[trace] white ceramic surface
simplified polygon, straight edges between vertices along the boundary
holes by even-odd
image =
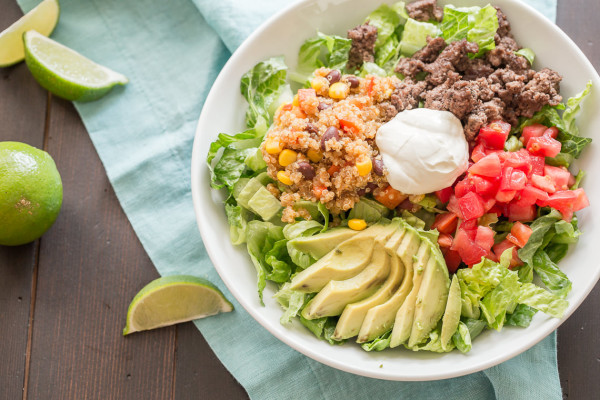
[[[271,297],[274,287],[268,286],[264,294],[266,306],[261,307],[257,295],[255,271],[244,246],[232,246],[228,238],[229,229],[223,207],[223,193],[210,189],[208,170],[205,161],[210,142],[221,132],[233,134],[244,130],[244,113],[247,106],[239,91],[240,77],[256,63],[269,57],[283,54],[291,70],[296,65],[297,51],[304,40],[314,35],[318,29],[326,33],[344,35],[346,30],[360,24],[368,13],[376,7],[378,2],[363,0],[306,0],[298,3],[275,15],[250,36],[233,55],[219,75],[207,99],[200,117],[194,144],[191,175],[194,204],[198,223],[206,248],[219,274],[233,295],[258,322],[284,343],[312,358],[330,366],[352,373],[382,379],[411,381],[441,379],[464,375],[496,365],[523,352],[547,336],[571,315],[592,289],[600,276],[599,258],[593,252],[600,240],[600,185],[592,185],[600,174],[600,156],[597,144],[600,140],[600,117],[596,111],[600,105],[600,79],[591,64],[571,40],[564,33],[535,10],[515,0],[496,0],[492,3],[502,8],[511,21],[514,35],[522,46],[532,48],[537,54],[534,68],[549,67],[563,74],[562,93],[565,98],[581,90],[590,78],[594,82],[595,90],[585,103],[578,121],[583,135],[593,137],[595,141],[588,147],[575,167],[583,167],[588,173],[584,185],[592,206],[578,213],[584,234],[560,265],[573,282],[573,288],[568,298],[570,305],[563,319],[557,320],[538,313],[529,328],[506,328],[501,332],[487,331],[475,340],[471,352],[465,355],[457,351],[442,355],[396,349],[367,353],[351,342],[341,346],[332,346],[316,338],[298,323],[291,326],[281,326],[279,320],[282,310]],[[488,4],[486,0],[440,1],[440,4],[452,3],[458,6]]]

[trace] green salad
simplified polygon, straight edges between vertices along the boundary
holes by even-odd
[[[353,339],[367,352],[400,346],[414,351],[469,352],[474,338],[487,329],[501,330],[505,326],[528,327],[537,311],[562,319],[572,283],[558,265],[581,234],[575,213],[590,204],[581,186],[584,171],[573,173],[568,169],[592,140],[581,136],[574,119],[591,88],[591,82],[581,93],[563,102],[557,90],[561,75],[547,69],[533,70],[534,51],[516,45],[504,14],[493,6],[460,8],[447,5],[443,10],[427,0],[408,4],[381,5],[365,18],[364,24],[349,31],[348,38],[319,32],[300,46],[297,65],[290,72],[282,56],[260,62],[242,76],[240,89],[248,104],[245,131],[232,135],[221,132],[211,145],[207,158],[212,188],[226,190],[225,212],[233,245],[245,245],[257,273],[258,296],[261,302],[268,281],[277,290],[274,297],[282,307],[281,323],[285,325],[296,319],[317,337],[337,346]],[[421,108],[452,114],[464,134],[465,163],[444,186],[422,192],[407,192],[393,183],[394,168],[378,143],[377,132],[391,120]],[[400,160],[400,170],[410,170],[407,160]]]

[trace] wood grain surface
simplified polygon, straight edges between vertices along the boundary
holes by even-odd
[[[54,157],[63,180],[64,202],[61,214],[54,226],[40,240],[28,245],[16,247],[0,247],[0,399],[247,399],[246,393],[219,361],[192,323],[132,335],[124,338],[121,334],[129,301],[145,284],[158,276],[121,208],[85,129],[72,104],[50,96],[36,84],[24,64],[0,70],[0,141],[17,140],[45,149]],[[558,360],[564,399],[594,399],[600,392],[600,317],[595,309],[600,300],[598,285],[578,310],[558,330]],[[600,68],[599,28],[600,4],[597,0],[559,0],[558,23],[581,48],[596,67]],[[0,31],[23,15],[13,0],[0,0]]]

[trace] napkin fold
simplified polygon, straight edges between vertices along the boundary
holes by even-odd
[[[131,81],[125,88],[117,88],[101,100],[91,103],[75,103],[100,157],[123,208],[160,275],[185,274],[201,275],[218,284],[230,300],[234,299],[221,282],[208,257],[197,229],[192,204],[189,169],[195,128],[203,103],[216,76],[235,48],[265,19],[291,2],[283,0],[170,0],[61,0],[61,18],[53,38],[100,63],[125,74]],[[432,382],[392,382],[360,377],[333,369],[304,356],[280,342],[252,319],[238,303],[233,301],[237,311],[198,321],[196,324],[218,357],[254,399],[420,399],[469,400],[504,399],[550,400],[562,398],[556,359],[556,338],[554,333],[526,352],[498,366],[464,377]],[[554,21],[556,14],[556,0],[526,0]],[[17,0],[25,12],[34,7],[39,0]]]

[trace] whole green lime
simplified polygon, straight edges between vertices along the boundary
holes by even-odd
[[[23,143],[17,142],[0,142],[0,245],[15,246],[31,242],[43,235],[52,225],[60,212],[63,196],[62,182],[60,175],[52,158],[48,153]]]

